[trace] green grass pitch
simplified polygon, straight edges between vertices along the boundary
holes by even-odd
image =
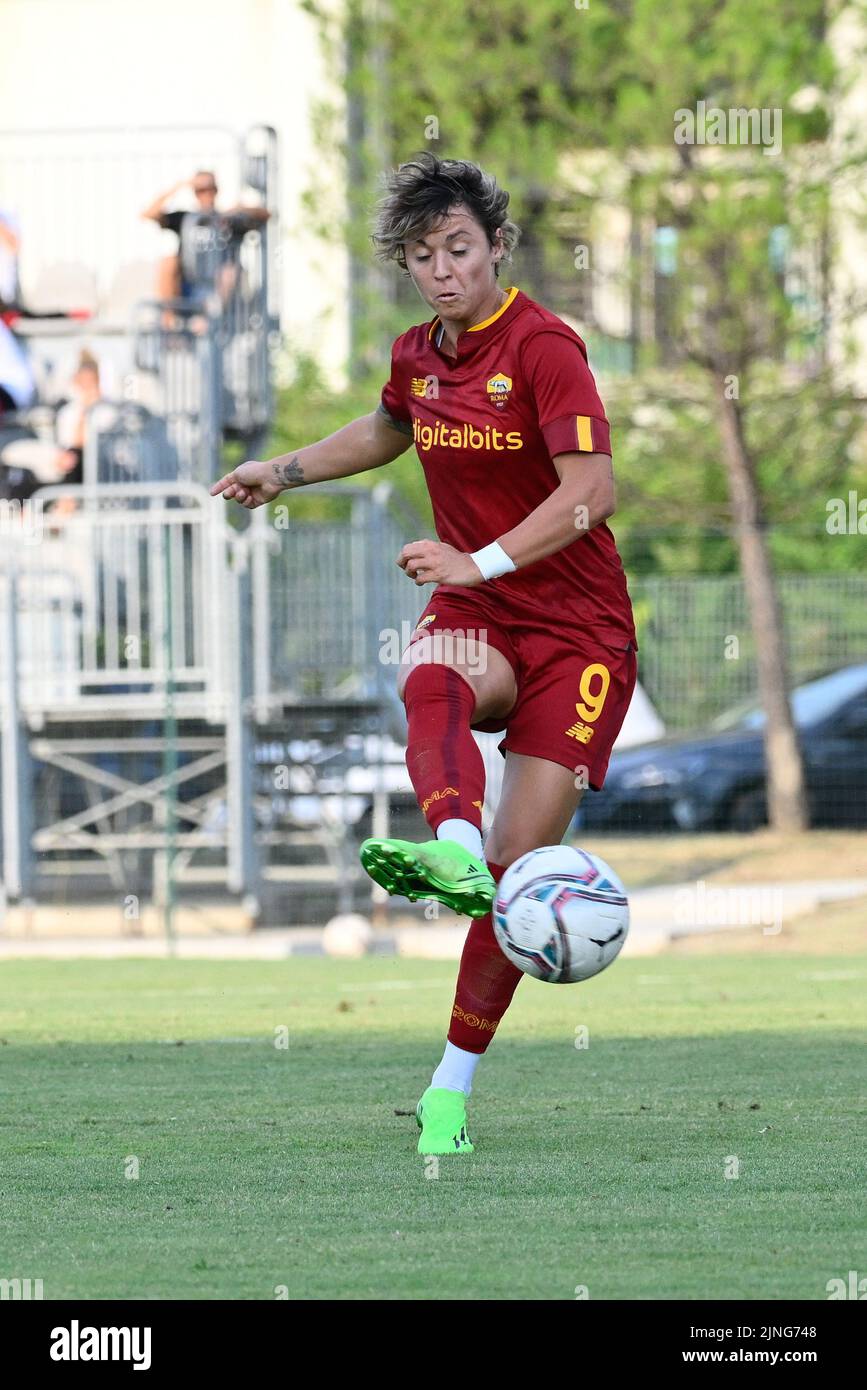
[[[771,942],[759,954],[625,960],[585,986],[552,987],[525,980],[478,1074],[468,1116],[476,1154],[439,1160],[438,1176],[417,1149],[414,1107],[440,1054],[455,974],[452,964],[376,957],[353,963],[303,958],[282,962],[15,961],[4,964],[0,986],[0,1191],[0,1277],[43,1278],[45,1298],[572,1299],[583,1286],[591,1299],[826,1299],[826,1281],[867,1267],[864,1191],[864,956],[774,956]]]

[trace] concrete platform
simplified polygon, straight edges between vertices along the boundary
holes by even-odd
[[[255,929],[243,908],[236,905],[179,908],[174,916],[175,939],[167,944],[160,915],[148,908],[131,924],[116,907],[85,905],[18,907],[7,910],[0,924],[0,959],[36,957],[159,958],[168,955],[190,959],[283,959],[297,955],[323,955],[321,925]],[[823,903],[867,895],[867,878],[723,885],[700,880],[639,890],[630,895],[631,923],[623,957],[655,954],[677,937],[729,930],[753,924],[772,937],[789,921],[818,910]],[[426,922],[422,910],[391,916],[386,926],[376,929],[370,954],[397,955],[409,958],[457,961],[470,923],[443,908],[439,921]]]

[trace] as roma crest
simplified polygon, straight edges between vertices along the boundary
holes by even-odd
[[[486,390],[489,401],[496,407],[501,409],[508,404],[509,398],[513,383],[510,377],[502,373],[497,373],[486,382]]]

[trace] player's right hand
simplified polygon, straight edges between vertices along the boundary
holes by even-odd
[[[250,510],[268,503],[280,494],[284,486],[278,479],[271,462],[247,461],[220,479],[211,486],[210,491],[211,496],[222,494],[226,501],[233,500]]]

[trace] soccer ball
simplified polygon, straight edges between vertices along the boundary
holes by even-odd
[[[607,864],[597,856],[580,849],[560,845],[534,849],[509,866],[498,886],[492,919],[497,940],[505,955],[524,972],[545,982],[568,983],[589,979],[610,965],[621,950],[628,930],[629,908],[624,886]]]

